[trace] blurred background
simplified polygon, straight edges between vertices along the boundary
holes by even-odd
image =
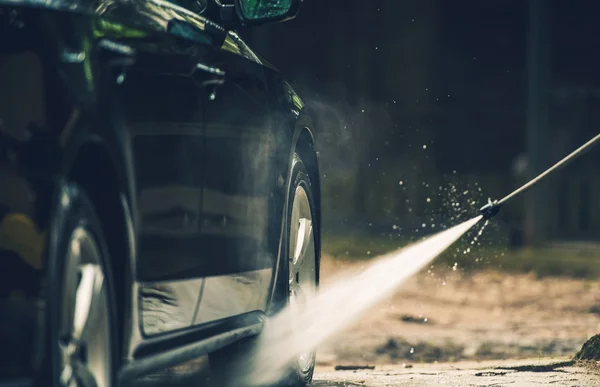
[[[298,17],[290,22],[240,31],[249,44],[288,77],[316,117],[316,136],[321,159],[324,230],[324,277],[334,261],[336,267],[363,266],[368,259],[474,216],[489,196],[498,200],[600,132],[600,25],[597,21],[600,3],[584,0],[559,1],[555,0],[305,0]],[[364,324],[370,327],[385,316],[394,321],[372,336],[372,345],[390,360],[416,357],[397,332],[413,332],[413,342],[455,340],[452,356],[509,356],[533,354],[558,355],[574,352],[591,334],[600,332],[600,300],[597,277],[600,273],[600,181],[600,149],[595,149],[518,200],[509,203],[480,236],[478,228],[436,261],[433,266],[402,293],[403,303],[392,302]],[[488,327],[500,321],[505,337]],[[444,352],[435,352],[429,361],[445,360]],[[435,323],[447,333],[436,336]],[[450,328],[462,327],[465,338]],[[440,306],[455,303],[453,312]],[[479,337],[472,330],[487,327]],[[427,328],[410,329],[426,321]],[[521,349],[506,352],[513,344]],[[343,350],[331,349],[339,357]]]
[[[474,0],[447,1],[439,0],[324,0],[304,2],[297,20],[253,29],[241,33],[258,52],[290,78],[317,118],[316,134],[321,157],[326,233],[353,232],[372,234],[399,234],[406,237],[429,231],[420,225],[430,226],[432,216],[444,224],[470,215],[490,197],[500,198],[598,133],[600,119],[599,26],[595,20],[600,4],[583,0],[568,1]],[[600,156],[596,150],[525,199],[504,208],[499,223],[508,242],[515,247],[561,241],[600,241],[600,204],[594,199],[600,195],[600,176],[595,169]]]

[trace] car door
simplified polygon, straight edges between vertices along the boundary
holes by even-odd
[[[205,169],[204,155],[206,147],[203,124],[204,104],[223,80],[223,72],[204,63],[206,59],[202,44],[194,43],[210,37],[202,35],[202,26],[190,24],[176,7],[161,1],[133,0],[107,3],[100,12],[102,19],[99,23],[100,44],[112,61],[118,85],[116,94],[131,141],[137,189],[137,213],[139,221],[137,263],[137,279],[139,283],[139,312],[143,334],[149,336],[190,327],[195,319],[198,303],[204,282],[197,265],[202,259],[203,246],[199,237],[202,215],[202,200]]]
[[[138,255],[138,276],[140,280],[142,325],[145,334],[156,334],[254,313],[262,314],[266,308],[279,242],[280,230],[272,220],[282,215],[273,212],[273,194],[276,184],[282,184],[273,167],[277,139],[263,65],[236,35],[197,15],[159,0],[133,0],[119,5],[120,18],[147,18],[140,25],[154,25],[156,30],[167,31],[159,39],[146,37],[135,39],[138,59],[124,74],[123,93],[124,105],[132,135],[137,181],[141,231]],[[123,11],[124,4],[135,9],[129,13]],[[132,45],[132,38],[119,40]],[[195,294],[199,302],[193,304]]]
[[[227,73],[227,80],[219,89],[215,98],[206,103],[205,118],[205,170],[202,198],[203,217],[200,231],[206,247],[203,254],[205,283],[194,324],[201,324],[250,313],[260,313],[266,310],[273,270],[279,247],[280,223],[273,221],[282,215],[274,211],[275,191],[278,183],[282,184],[281,178],[274,168],[279,130],[274,126],[273,104],[267,87],[266,70],[250,49],[233,33],[229,31],[221,47],[214,48],[211,64]]]

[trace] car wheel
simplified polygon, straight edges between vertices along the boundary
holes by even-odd
[[[290,187],[288,214],[288,243],[287,260],[284,265],[284,271],[287,275],[288,281],[288,307],[293,307],[306,302],[313,296],[317,289],[318,283],[318,258],[315,241],[316,233],[314,220],[316,220],[311,181],[307,169],[300,158],[296,153],[292,169],[292,183]],[[312,380],[316,359],[316,352],[312,350],[301,354],[291,363],[287,377],[281,384],[294,387],[308,385]],[[299,326],[293,330],[303,328]]]
[[[92,205],[84,191],[75,184],[69,184],[61,192],[49,248],[50,278],[49,286],[50,292],[50,341],[49,346],[51,361],[53,384],[58,386],[107,387],[115,385],[115,364],[116,336],[112,297],[112,292],[108,262],[107,248],[99,222]]]
[[[313,222],[316,218],[311,182],[307,170],[299,156],[295,155],[291,171],[291,183],[288,193],[287,222],[286,226],[284,260],[280,261],[278,276],[286,286],[278,286],[279,292],[276,296],[279,301],[275,307],[274,314],[287,307],[292,307],[307,301],[316,290],[318,283],[318,258],[315,241],[316,231]],[[210,355],[211,377],[215,385],[226,386],[255,385],[252,381],[246,380],[245,375],[253,372],[246,369],[247,365],[252,363],[254,352],[257,348],[261,337],[252,337],[230,345]],[[280,380],[272,385],[284,387],[299,387],[308,385],[312,380],[316,356],[314,350],[300,355],[289,364],[289,368],[283,371]]]

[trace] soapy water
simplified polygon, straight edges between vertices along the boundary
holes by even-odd
[[[340,331],[356,321],[380,300],[394,292],[403,282],[418,272],[456,241],[483,218],[479,216],[433,235],[417,243],[377,258],[365,271],[351,278],[342,278],[311,296],[308,301],[301,305],[296,304],[287,308],[267,321],[253,353],[241,369],[230,371],[244,377],[235,385],[267,385],[275,382],[284,376],[290,365],[300,354],[309,352]]]

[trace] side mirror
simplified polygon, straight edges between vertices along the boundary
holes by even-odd
[[[297,15],[302,0],[235,0],[235,6],[237,15],[243,26],[250,26],[264,24],[274,22],[279,22],[292,19]]]

